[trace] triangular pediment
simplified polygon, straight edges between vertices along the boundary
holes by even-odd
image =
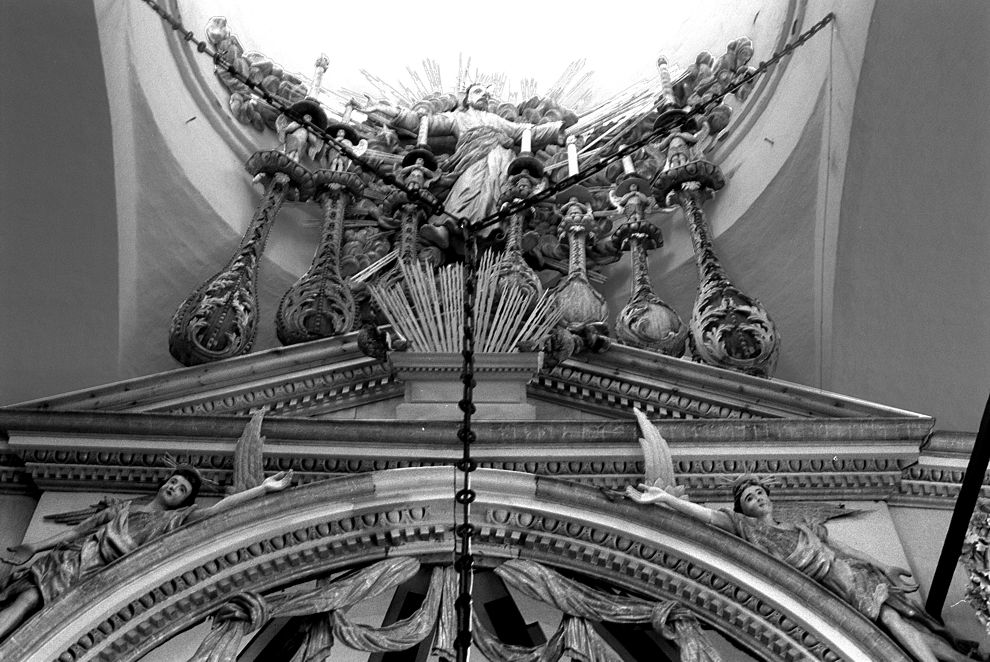
[[[954,441],[944,448],[931,440],[932,418],[783,381],[757,378],[615,344],[606,353],[577,355],[552,369],[539,371],[526,385],[528,401],[535,404],[536,420],[476,420],[474,454],[481,465],[551,476],[611,489],[638,482],[644,468],[632,408],[644,409],[670,443],[680,480],[702,499],[727,497],[725,478],[748,470],[781,476],[780,498],[905,499],[950,507],[959,485],[953,472],[964,469],[967,450]],[[139,491],[152,488],[165,470],[161,459],[167,454],[198,464],[222,486],[230,482],[235,445],[248,411],[267,406],[265,464],[269,471],[292,467],[305,482],[396,467],[453,464],[458,458],[457,423],[449,420],[412,420],[395,416],[395,407],[404,401],[404,386],[387,363],[366,356],[358,349],[356,333],[330,339],[266,351],[213,364],[176,370],[0,409],[0,423],[9,437],[6,488],[19,482],[42,488]],[[925,468],[925,444],[933,455],[932,466]]]
[[[185,368],[22,403],[16,408],[52,411],[97,411],[243,415],[264,405],[271,416],[302,418],[391,418],[388,406],[375,404],[402,400],[404,387],[389,364],[364,355],[358,347],[357,332],[319,341],[259,352],[206,365]],[[580,354],[550,369],[543,369],[527,384],[528,399],[546,404],[539,419],[571,418],[575,413],[600,419],[628,419],[630,408],[639,407],[656,419],[924,418],[922,415],[784,381],[759,378],[615,343],[606,352]]]

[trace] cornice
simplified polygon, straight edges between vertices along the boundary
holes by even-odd
[[[313,417],[393,398],[401,399],[404,387],[391,366],[363,355],[357,345],[357,332],[333,338],[263,351],[213,364],[181,369],[15,405],[19,409],[50,411],[78,410],[242,415],[260,406],[267,406],[272,417]],[[642,408],[654,419],[862,418],[927,418],[921,415],[783,381],[758,378],[615,343],[606,353],[581,355],[537,375],[528,385],[528,396],[578,410],[594,412],[610,418],[625,418],[633,405]],[[451,360],[438,356],[438,370],[453,369]]]
[[[271,416],[315,416],[401,396],[404,388],[395,379],[388,366],[360,353],[356,332],[324,340],[268,350],[208,365],[184,368],[19,404],[16,408],[49,411],[79,410],[243,415],[258,407],[267,406]]]
[[[898,490],[891,498],[891,504],[936,508],[952,508],[959,494],[976,438],[975,433],[936,431],[928,439],[922,449],[917,463],[906,469]],[[982,498],[990,498],[990,472],[984,476],[984,484],[981,491]]]
[[[565,404],[579,402],[599,413],[614,415],[635,405],[644,409],[651,418],[896,418],[925,417],[918,414],[781,380],[756,377],[616,343],[602,354],[586,353],[565,362],[550,372],[545,371],[531,384],[530,393],[535,397]]]
[[[697,500],[711,501],[728,499],[727,478],[745,472],[775,474],[781,485],[774,493],[778,498],[871,500],[884,499],[899,493],[902,477],[918,462],[919,450],[930,430],[931,419],[705,420],[657,421],[657,427],[670,444],[679,480]],[[46,412],[0,409],[0,428],[8,434],[10,451],[18,457],[38,489],[143,492],[154,489],[167,472],[165,455],[198,465],[207,476],[221,485],[231,484],[234,444],[245,424],[244,418],[100,412]],[[437,421],[335,421],[271,418],[264,421],[266,471],[293,469],[303,482],[388,469],[453,464],[463,453],[456,439],[456,423]],[[476,422],[472,427],[479,439],[471,451],[481,466],[553,477],[603,488],[620,488],[640,481],[644,470],[636,425],[632,420],[596,422],[556,421],[522,422]]]
[[[438,468],[380,472],[355,478],[311,484],[242,505],[226,514],[182,528],[121,559],[44,609],[0,647],[0,658],[34,662],[47,659],[132,661],[196,622],[241,591],[271,591],[328,571],[343,569],[393,555],[413,556],[427,561],[448,560],[453,541],[453,502],[449,494],[451,470]],[[663,509],[607,500],[598,490],[515,473],[480,470],[474,475],[479,497],[471,520],[479,532],[474,552],[481,565],[492,566],[507,558],[520,557],[583,573],[648,598],[677,600],[714,628],[756,650],[770,660],[878,660],[904,662],[908,659],[867,619],[812,580],[732,536]]]

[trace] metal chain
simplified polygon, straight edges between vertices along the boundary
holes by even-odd
[[[472,593],[474,560],[471,545],[475,529],[470,521],[471,505],[477,494],[471,487],[471,473],[478,467],[471,454],[471,446],[477,439],[471,428],[472,416],[476,410],[473,400],[474,379],[475,297],[477,288],[478,258],[477,236],[466,222],[461,225],[465,247],[464,271],[465,275],[463,299],[462,370],[463,396],[459,403],[463,416],[463,423],[457,435],[462,444],[463,452],[462,458],[457,464],[457,468],[462,474],[462,488],[455,493],[455,523],[458,504],[461,508],[461,523],[456,527],[455,566],[459,580],[459,592],[455,604],[458,632],[455,641],[456,662],[467,662],[472,640]]]

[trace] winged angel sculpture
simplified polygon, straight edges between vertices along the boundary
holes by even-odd
[[[128,500],[104,500],[89,508],[60,515],[54,519],[61,523],[72,524],[72,528],[35,543],[24,543],[7,549],[1,560],[19,567],[0,586],[0,641],[34,612],[57,598],[110,563],[151,541],[187,523],[204,519],[264,494],[283,490],[291,484],[292,472],[286,470],[264,479],[261,464],[261,431],[264,409],[252,416],[235,448],[235,473],[233,493],[209,507],[198,507],[195,501],[204,480],[192,465],[176,465],[153,497]]]
[[[797,504],[787,509],[776,509],[770,497],[773,479],[744,473],[732,482],[733,510],[715,509],[687,501],[683,487],[675,485],[673,460],[667,442],[642,411],[634,410],[642,432],[640,440],[645,460],[645,480],[638,487],[628,486],[625,492],[627,497],[641,504],[658,504],[736,535],[829,588],[871,620],[879,621],[902,646],[919,660],[930,662],[938,660],[957,662],[973,659],[971,647],[957,641],[909,595],[918,590],[918,585],[909,578],[911,570],[887,564],[828,535],[824,522],[834,517],[855,512],[833,506],[817,504]]]

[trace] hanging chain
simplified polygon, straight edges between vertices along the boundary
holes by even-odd
[[[462,458],[457,464],[457,468],[462,474],[462,488],[455,492],[455,523],[458,505],[461,511],[461,523],[456,526],[455,565],[459,580],[459,592],[455,603],[458,633],[455,640],[456,662],[467,662],[472,640],[472,593],[474,560],[471,545],[475,526],[470,522],[471,504],[476,499],[476,493],[471,487],[471,473],[478,467],[471,454],[471,446],[477,439],[471,428],[472,416],[476,410],[473,400],[474,378],[475,304],[478,270],[478,254],[477,237],[467,222],[461,225],[465,247],[464,271],[465,275],[463,298],[462,370],[463,396],[459,403],[459,407],[463,414],[463,421],[457,435],[462,444],[463,452]]]

